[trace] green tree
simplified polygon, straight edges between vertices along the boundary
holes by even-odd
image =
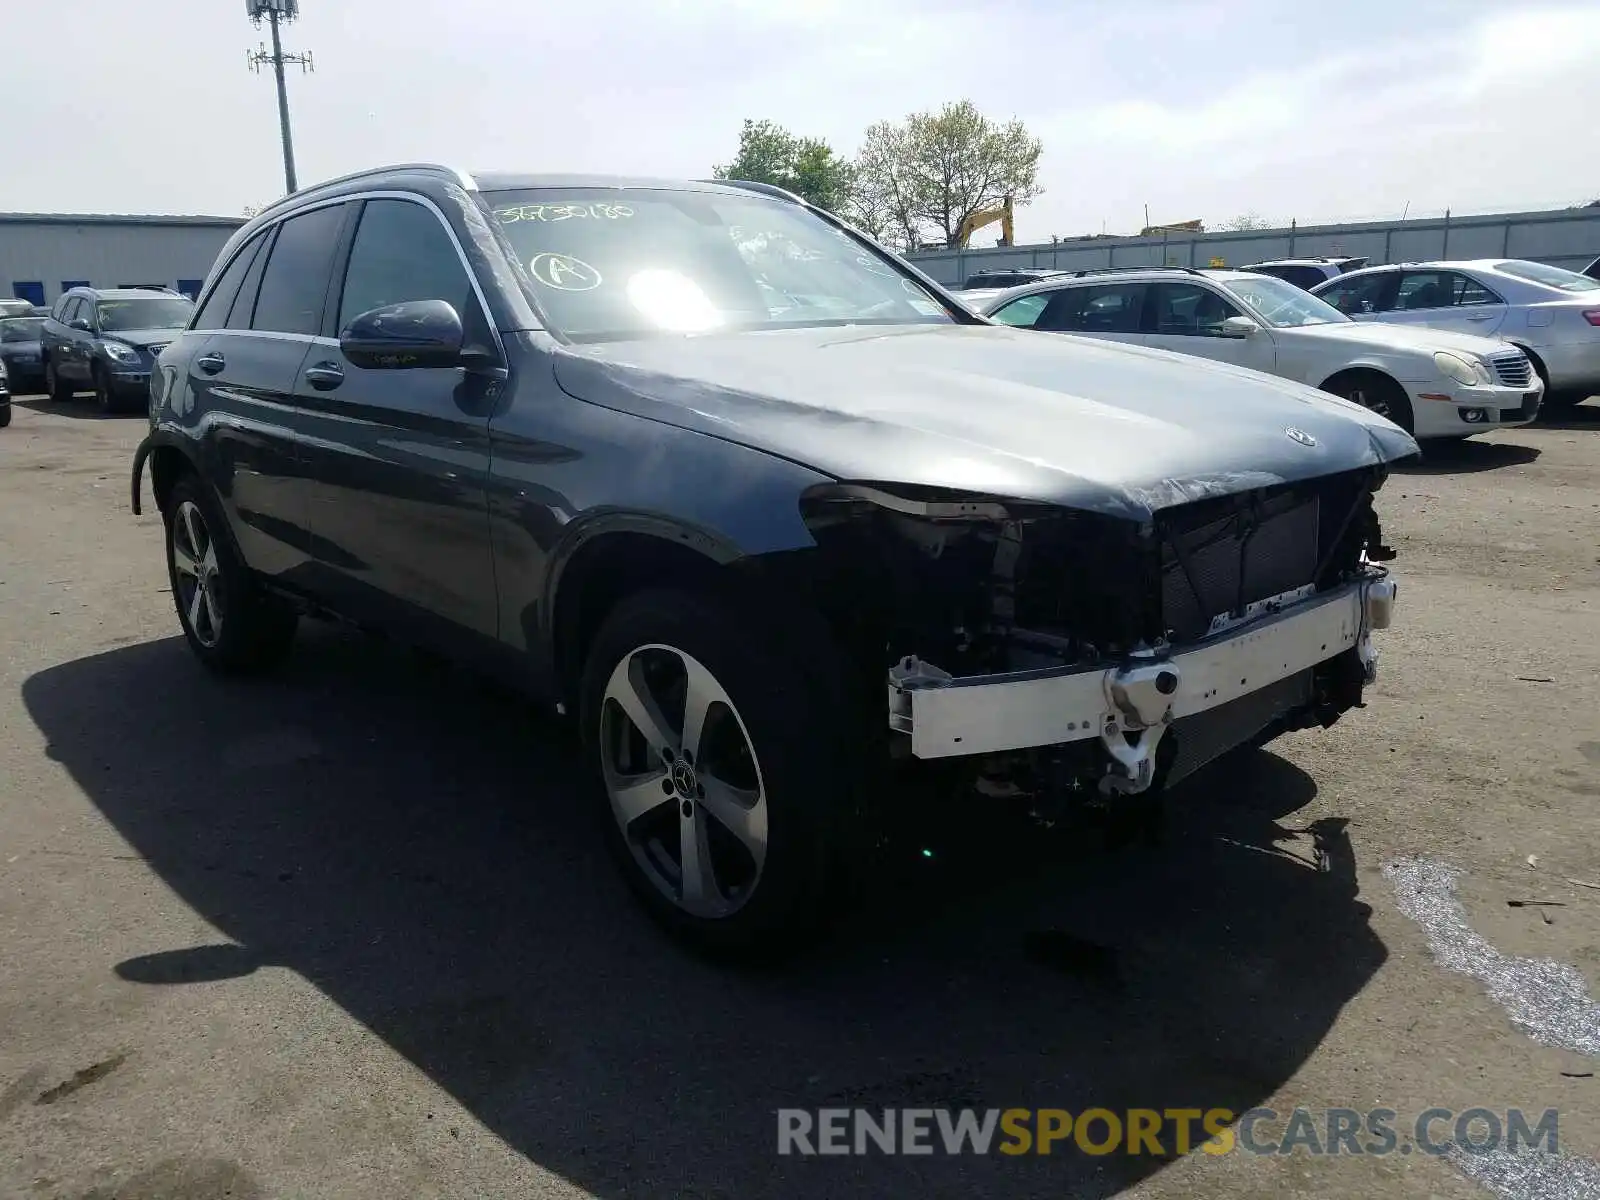
[[[999,206],[1008,195],[1016,208],[1042,194],[1037,178],[1042,145],[1018,119],[999,123],[984,116],[972,102],[965,100],[944,105],[943,109],[912,114],[900,122],[880,122],[867,128],[855,166],[854,204],[876,211],[895,241],[910,249],[924,243],[930,236],[954,247],[963,223],[975,213]]]
[[[1009,196],[1015,206],[1025,204],[1043,192],[1036,179],[1043,146],[1018,119],[998,123],[985,117],[970,100],[946,104],[938,113],[924,112],[907,118],[906,143],[918,189],[922,218],[941,233],[947,246],[956,246],[963,223],[973,214],[996,206]]]
[[[745,119],[741,130],[738,153],[732,163],[713,168],[715,177],[765,183],[784,188],[829,211],[840,211],[848,204],[853,176],[852,165],[821,139],[798,137],[774,122]]]
[[[864,133],[862,146],[853,165],[853,184],[846,214],[857,226],[877,239],[900,250],[911,250],[919,247],[923,205],[921,184],[914,174],[914,162],[908,146],[908,134],[905,126],[883,120],[868,127]]]

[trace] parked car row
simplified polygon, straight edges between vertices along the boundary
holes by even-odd
[[[785,944],[833,910],[851,864],[890,819],[884,797],[905,772],[987,814],[1061,813],[1088,802],[1126,814],[1152,811],[1164,788],[1238,746],[1333,722],[1363,701],[1396,596],[1374,498],[1393,464],[1418,453],[1416,440],[1373,408],[1259,371],[1085,338],[1045,338],[986,319],[833,216],[767,185],[492,175],[410,165],[370,171],[297,192],[249,220],[227,243],[184,329],[119,342],[139,351],[168,337],[150,372],[148,428],[131,473],[136,513],[148,467],[179,626],[199,661],[220,672],[260,671],[289,653],[301,617],[337,615],[496,673],[574,717],[608,846],[644,906],[676,934],[707,950],[761,954]],[[1263,275],[1239,279],[1152,273],[1042,284],[1034,315],[1072,305],[1081,325],[1216,327],[1230,347],[1333,360],[1296,314],[1332,309]],[[67,384],[114,363],[89,346],[113,331],[101,295],[76,297],[46,324],[46,364]],[[1478,379],[1475,343],[1446,369],[1396,330],[1389,359],[1427,364],[1454,397],[1476,388],[1500,421],[1503,384]],[[69,378],[63,347],[83,341]]]
[[[1506,342],[1436,329],[1358,323],[1313,294],[1274,276],[1249,272],[1182,268],[1134,268],[1126,270],[1075,274],[1004,291],[981,302],[977,310],[1005,325],[1179,352],[1264,372],[1344,397],[1386,417],[1419,438],[1458,437],[1488,428],[1527,424],[1537,416],[1545,386],[1525,351]]]

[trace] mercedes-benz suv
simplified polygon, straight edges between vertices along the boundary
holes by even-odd
[[[1395,595],[1373,500],[1392,463],[1418,452],[1412,437],[1368,410],[1310,388],[1199,360],[999,328],[856,230],[786,192],[756,184],[497,174],[408,165],[364,173],[300,191],[255,216],[224,247],[189,325],[160,356],[132,481],[135,512],[148,464],[179,625],[197,657],[218,671],[261,669],[286,654],[301,616],[333,614],[495,672],[576,717],[596,809],[621,869],[653,915],[701,947],[737,953],[772,949],[828,912],[840,869],[908,763],[968,794],[980,812],[1058,802],[1137,806],[1232,747],[1332,721],[1360,702]]]

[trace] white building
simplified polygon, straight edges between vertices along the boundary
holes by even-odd
[[[246,220],[241,217],[46,214],[0,214],[0,297],[17,296],[43,306],[73,286],[113,287],[135,285],[162,285],[195,295],[229,236]]]

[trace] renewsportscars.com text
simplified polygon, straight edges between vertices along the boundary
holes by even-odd
[[[1091,1108],[1076,1113],[1063,1109],[777,1109],[778,1154],[783,1155],[987,1155],[1048,1155],[1057,1151],[1101,1155],[1183,1156],[1196,1149],[1214,1156],[1241,1150],[1253,1155],[1444,1155],[1453,1148],[1473,1153],[1530,1148],[1554,1155],[1559,1150],[1558,1111],[1550,1108],[1532,1118],[1521,1110],[1430,1108],[1404,1121],[1394,1109],[1298,1108],[1283,1113],[1256,1107],[1239,1114],[1224,1108],[1113,1109]]]

